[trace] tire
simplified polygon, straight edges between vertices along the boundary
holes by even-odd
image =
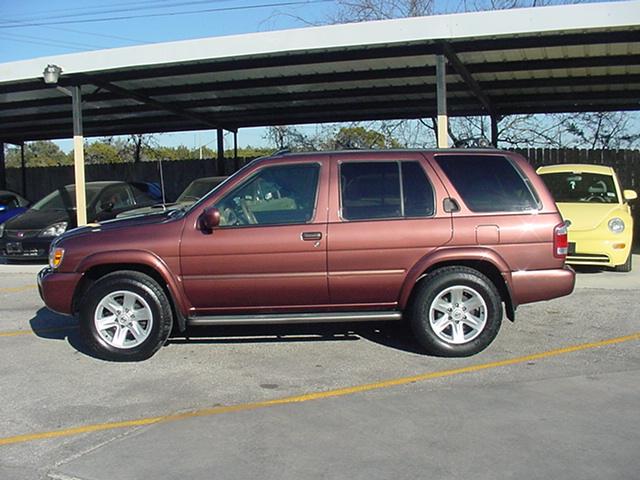
[[[83,297],[79,312],[80,316],[80,333],[85,343],[92,353],[99,358],[112,361],[140,361],[150,358],[166,341],[172,329],[173,317],[171,306],[166,293],[154,279],[142,273],[134,271],[120,271],[109,274],[95,282]]]
[[[625,263],[614,267],[615,272],[631,272],[632,270],[632,252],[630,251],[626,261],[625,262]]]
[[[432,355],[450,357],[464,357],[473,355],[485,349],[496,337],[502,322],[502,303],[500,295],[496,287],[490,279],[481,273],[468,267],[454,266],[439,269],[428,275],[417,285],[411,309],[410,320],[412,329],[419,343]]]

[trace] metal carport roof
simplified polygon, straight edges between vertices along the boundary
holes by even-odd
[[[0,64],[0,142],[19,143],[30,140],[72,137],[72,111],[70,98],[41,80],[47,63],[61,66],[60,86],[81,86],[85,136],[176,131],[209,128],[237,129],[249,126],[428,117],[436,115],[436,60],[439,54],[447,60],[446,93],[449,116],[490,114],[495,118],[508,114],[640,109],[640,1],[632,1],[457,14],[319,27],[119,48]]]

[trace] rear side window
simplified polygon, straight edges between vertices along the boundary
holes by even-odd
[[[408,161],[404,162],[348,162],[341,165],[341,188],[342,218],[349,220],[353,220],[432,216],[434,212],[434,193],[424,171],[418,162]]]
[[[437,155],[436,160],[460,195],[467,206],[474,212],[506,212],[538,209],[538,204],[524,177],[506,157],[491,155]]]

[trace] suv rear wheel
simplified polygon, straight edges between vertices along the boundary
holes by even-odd
[[[154,279],[142,273],[134,271],[122,271],[109,274],[94,283],[85,295],[80,308],[80,330],[85,343],[97,357],[114,361],[137,361],[149,358],[164,344],[171,330],[173,319],[170,303],[164,291]]]
[[[435,355],[453,357],[471,356],[485,349],[495,338],[501,325],[502,317],[502,307],[500,295],[492,281],[484,275],[476,270],[466,267],[444,267],[431,273],[417,285],[411,312],[411,325],[418,341],[428,352]]]

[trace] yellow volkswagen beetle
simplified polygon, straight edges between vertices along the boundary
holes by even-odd
[[[618,271],[627,272],[631,271],[632,265],[633,220],[628,202],[637,198],[637,193],[631,189],[622,191],[615,171],[610,167],[597,165],[577,164],[565,164],[540,167],[537,171],[551,192],[563,218],[571,223],[568,230],[569,250],[566,263],[577,265],[595,265],[613,267]]]

